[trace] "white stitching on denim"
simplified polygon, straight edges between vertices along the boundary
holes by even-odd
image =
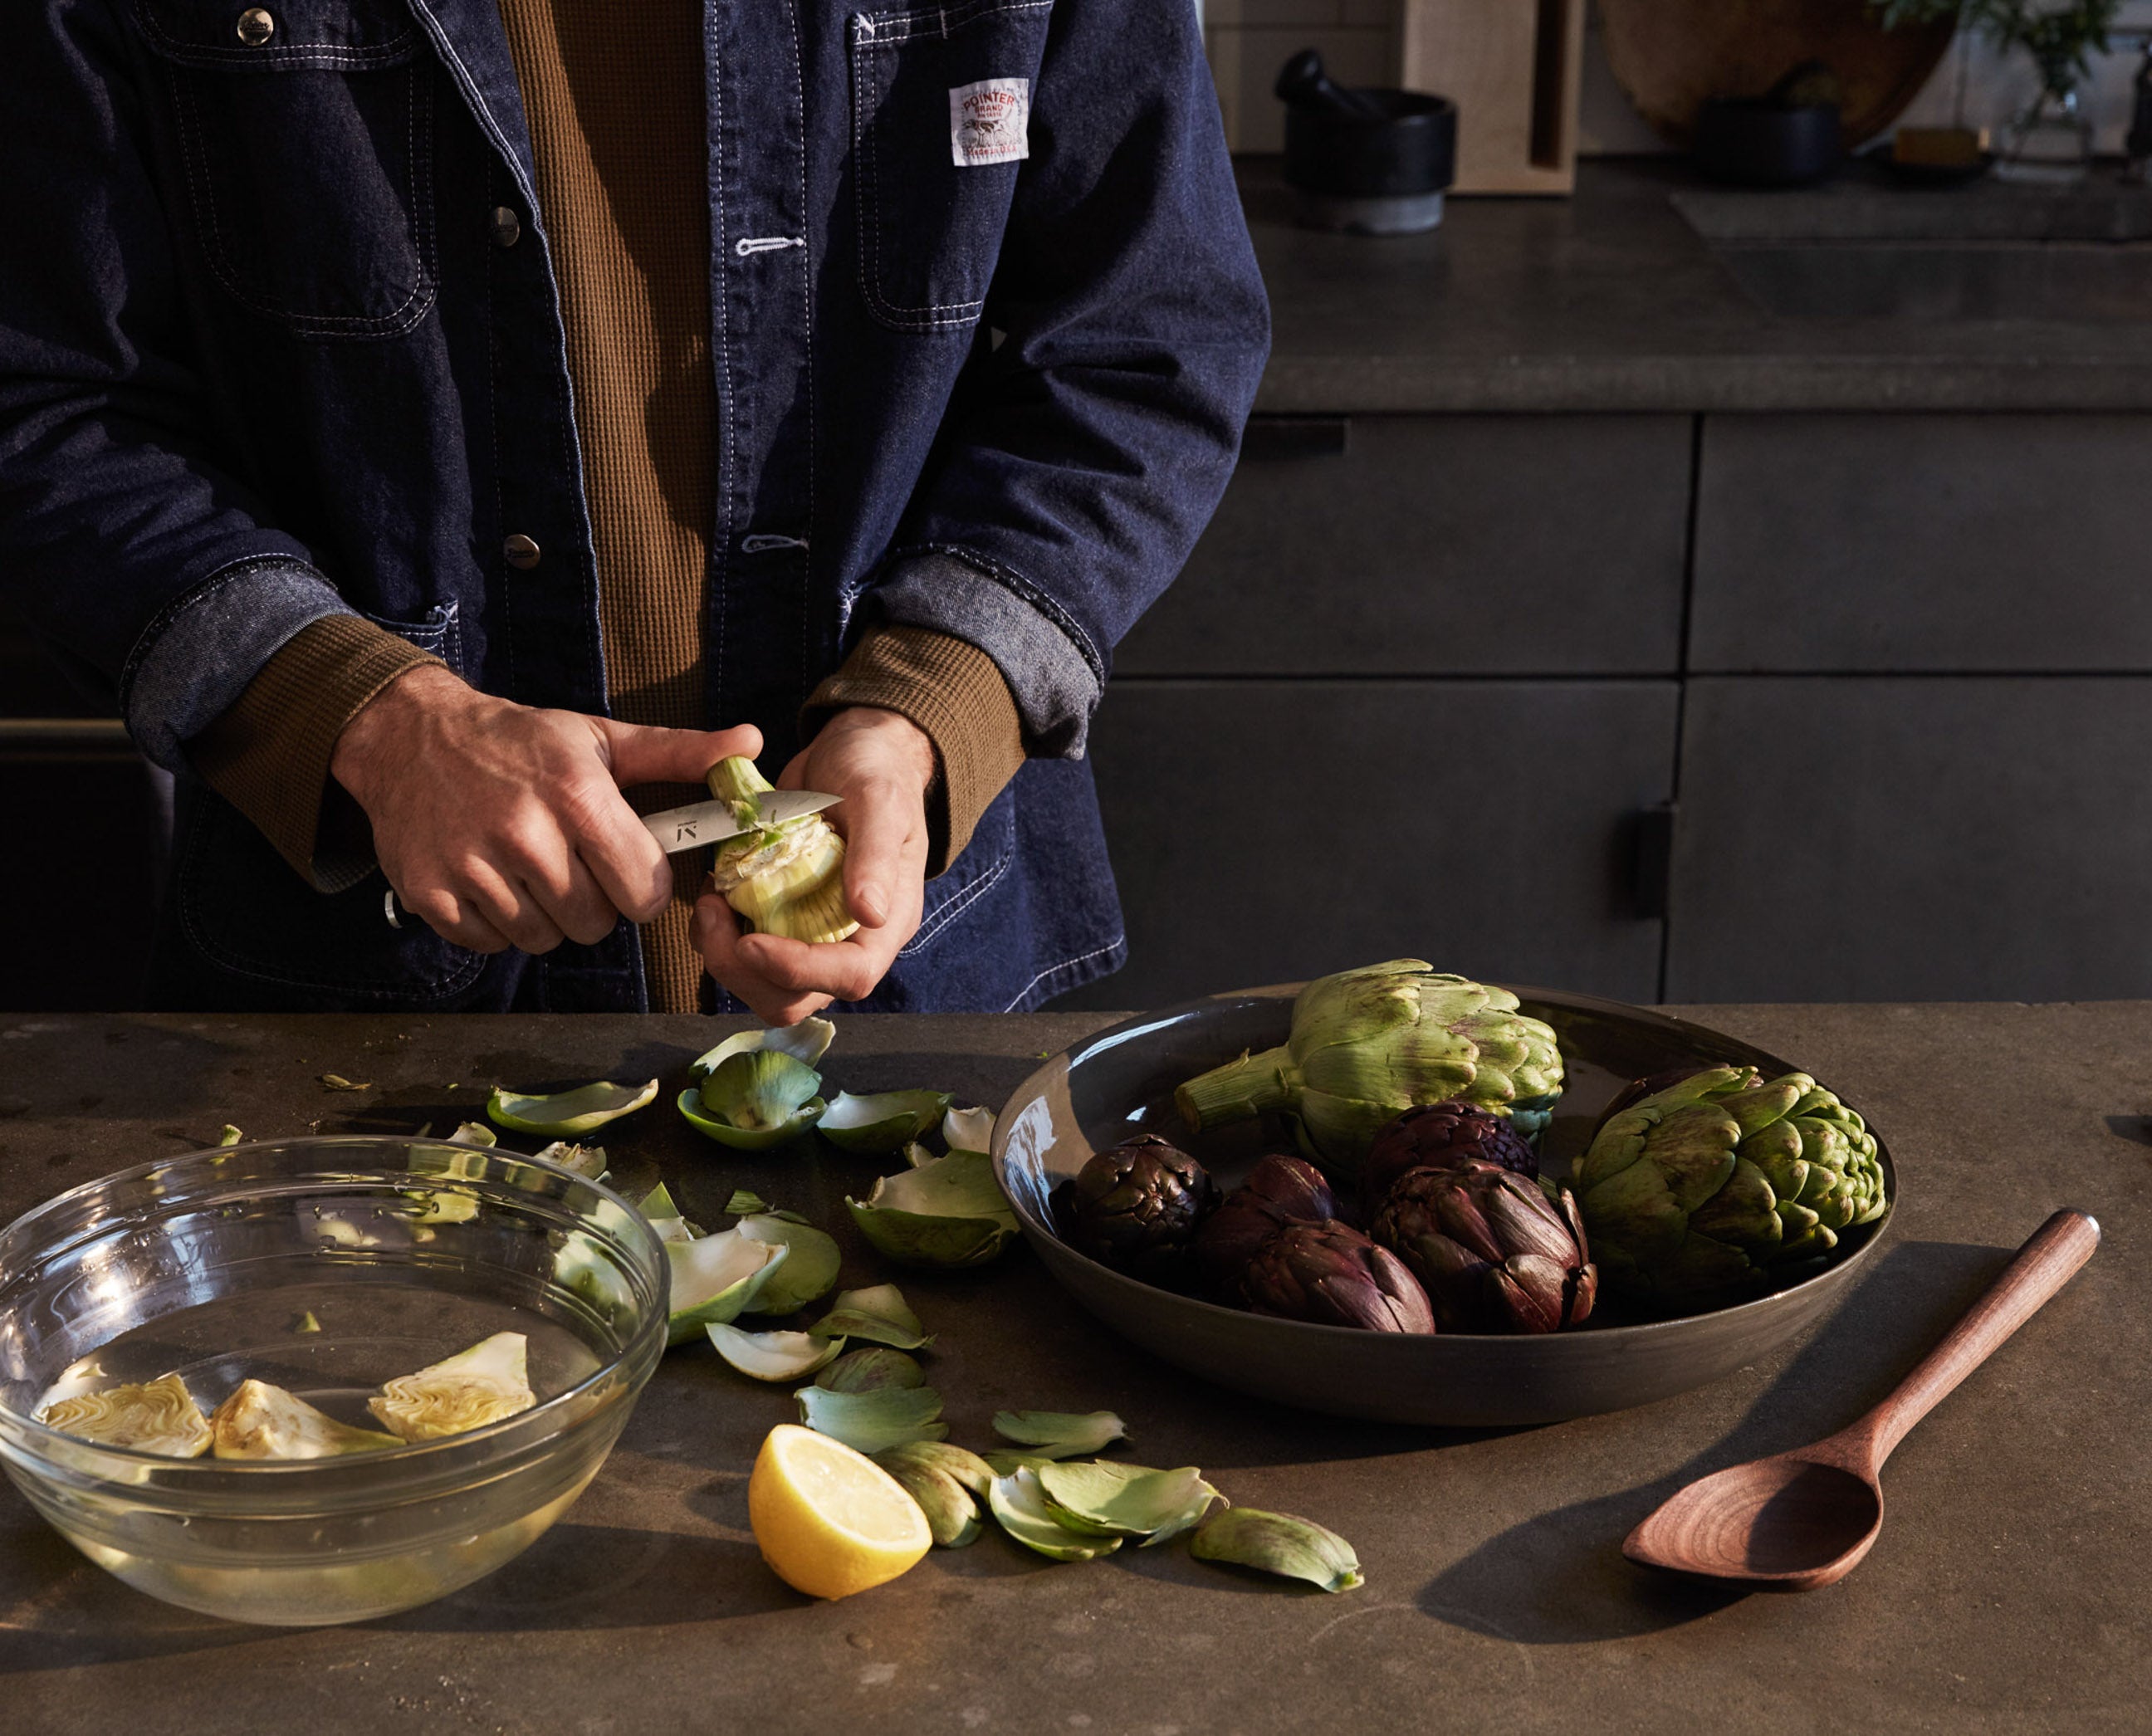
[[[408,55],[418,31],[408,28],[402,34],[371,47],[296,43],[256,48],[225,48],[189,43],[167,32],[157,21],[147,0],[136,0],[133,10],[138,22],[157,50],[182,64],[260,66],[265,63],[331,69],[354,69],[390,63]]]
[[[786,549],[806,550],[810,546],[807,539],[772,533],[756,533],[743,538],[740,546],[743,553],[754,554]]]
[[[951,923],[1003,876],[1013,856],[1013,839],[1009,848],[987,871],[937,908],[931,920],[924,923],[897,955],[900,959],[914,956],[949,926]]]
[[[1036,974],[1002,1011],[1006,1013],[1017,1011],[1031,994],[1032,990],[1045,980],[1073,970],[1076,967],[1125,947],[1126,937],[1124,933],[1101,947],[1063,961]]]
[[[743,237],[735,243],[733,250],[736,256],[743,258],[769,252],[783,251],[793,248],[804,248],[806,245],[805,237]]]
[[[511,173],[529,210],[535,214],[540,209],[535,192],[504,131],[500,129],[476,81],[428,5],[428,0],[409,0],[438,52],[447,61],[465,94],[469,104]]]
[[[800,278],[803,327],[800,342],[805,418],[806,536],[799,543],[809,556],[801,564],[801,599],[798,685],[801,692],[809,691],[811,624],[815,612],[809,606],[813,590],[813,564],[810,545],[815,532],[816,404],[815,370],[813,265],[804,235],[800,241]],[[813,223],[808,184],[808,124],[804,91],[804,65],[795,0],[786,0],[785,13],[793,47],[800,140],[799,160],[799,220],[804,230]]]
[[[730,367],[725,284],[723,263],[725,229],[723,101],[725,67],[713,49],[716,32],[718,0],[704,0],[703,39],[708,89],[705,169],[708,193],[715,203],[710,278],[711,302],[716,325],[714,383],[719,396],[722,432],[717,459],[715,530],[721,530],[729,520],[734,441],[733,413],[735,392]],[[723,698],[725,641],[728,610],[727,582],[730,537],[714,533],[711,539],[712,642],[706,648],[706,657]]]

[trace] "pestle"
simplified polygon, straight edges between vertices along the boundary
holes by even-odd
[[[1281,70],[1273,89],[1276,95],[1289,105],[1367,120],[1383,120],[1390,118],[1390,112],[1381,102],[1366,92],[1339,87],[1327,77],[1319,51],[1309,48],[1292,57]]]

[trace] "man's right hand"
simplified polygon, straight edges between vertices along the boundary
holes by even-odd
[[[368,816],[377,857],[402,903],[448,940],[479,952],[548,952],[566,938],[591,945],[610,933],[619,915],[645,922],[663,910],[673,890],[668,860],[619,791],[639,783],[703,783],[707,769],[727,756],[759,754],[762,739],[751,726],[708,733],[632,725],[563,710],[536,710],[477,692],[440,665],[427,663],[397,678],[345,725],[332,755],[331,773]]]

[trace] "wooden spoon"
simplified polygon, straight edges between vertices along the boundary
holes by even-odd
[[[1935,1348],[1879,1405],[1849,1428],[1812,1445],[1723,1470],[1683,1487],[1636,1528],[1623,1544],[1624,1554],[1639,1563],[1709,1576],[1803,1591],[1834,1584],[1860,1563],[1880,1533],[1883,1511],[1879,1470],[1891,1451],[1920,1420],[2062,1287],[2093,1254],[2101,1235],[2096,1221],[2084,1212],[2058,1211],[2028,1241],[1993,1284]]]

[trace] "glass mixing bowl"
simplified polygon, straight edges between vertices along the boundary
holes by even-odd
[[[145,1592],[187,1607],[245,1622],[311,1626],[368,1619],[436,1600],[502,1565],[542,1535],[596,1475],[663,1351],[668,1265],[656,1235],[627,1201],[554,1163],[410,1138],[323,1137],[214,1150],[130,1170],[63,1193],[0,1231],[0,1463],[33,1506],[89,1558]],[[248,1376],[283,1387],[344,1422],[377,1428],[363,1402],[386,1379],[419,1370],[501,1330],[525,1334],[534,1408],[459,1436],[309,1461],[183,1459],[94,1444],[33,1420],[51,1399],[178,1373],[206,1414]]]

